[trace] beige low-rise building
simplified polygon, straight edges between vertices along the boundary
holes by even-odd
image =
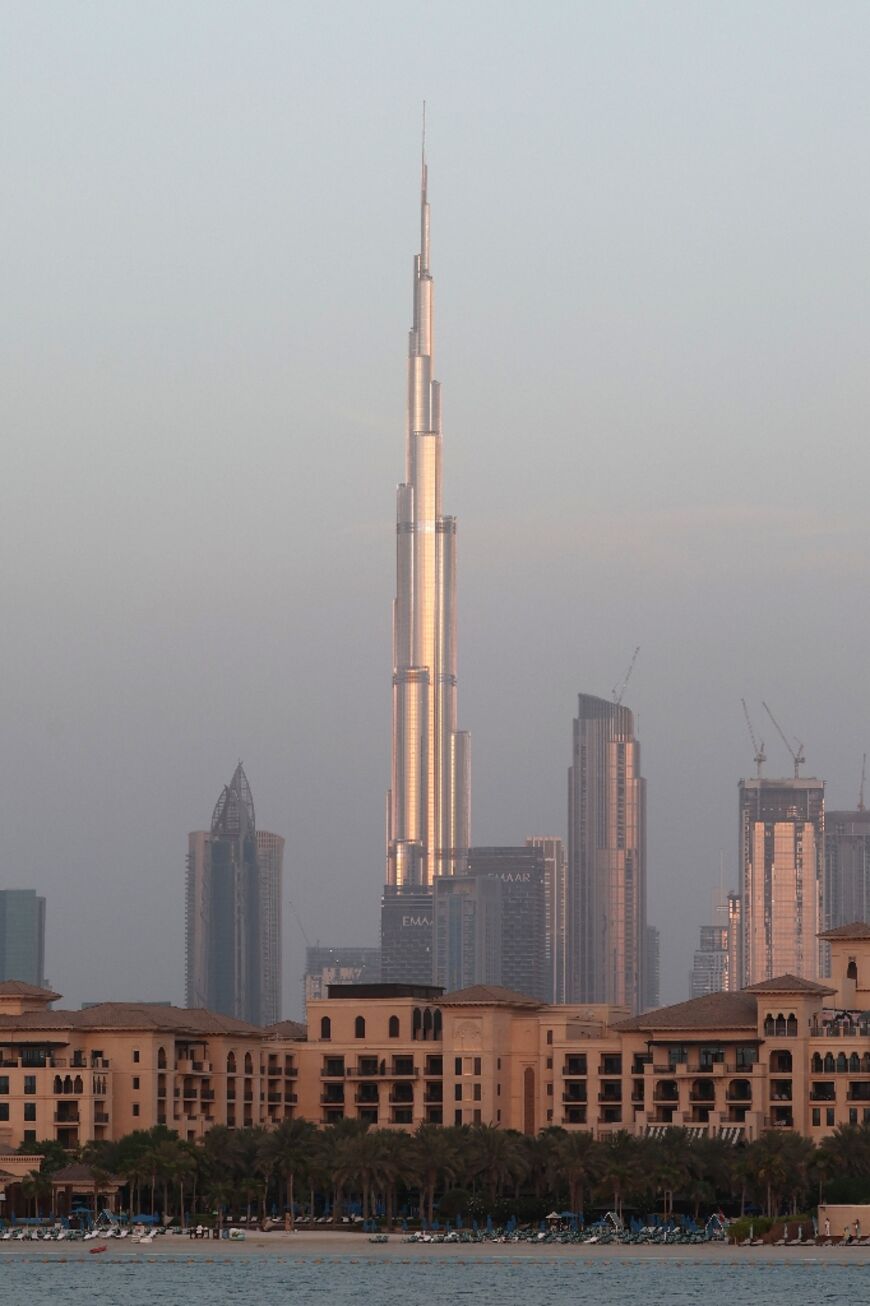
[[[296,1117],[324,1126],[344,1118],[409,1130],[423,1124],[491,1124],[532,1134],[552,1125],[604,1134],[621,1130],[650,1135],[676,1126],[737,1141],[754,1139],[769,1128],[793,1131],[819,1141],[839,1125],[870,1122],[870,924],[833,929],[823,936],[831,950],[831,985],[786,975],[734,993],[713,994],[630,1018],[626,1008],[588,1005],[547,1005],[497,986],[481,985],[447,994],[432,986],[374,985],[331,986],[329,996],[309,1003],[307,1028],[289,1021],[264,1029],[209,1012],[143,1004],[106,1003],[76,1012],[52,1009],[59,995],[15,982],[0,983],[0,1147],[17,1147],[49,1137],[69,1147],[165,1123],[184,1139],[199,1140],[213,1125],[268,1127]]]

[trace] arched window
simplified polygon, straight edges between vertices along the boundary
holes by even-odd
[[[860,1057],[857,1052],[853,1052],[850,1056],[849,1061],[849,1072],[855,1074],[860,1073]]]
[[[77,1075],[75,1078],[73,1091],[75,1095],[80,1095],[84,1093],[82,1077]]]
[[[244,1062],[244,1071],[245,1075],[253,1075],[253,1060],[250,1052],[246,1052]]]
[[[331,1020],[328,1016],[324,1016],[321,1018],[320,1029],[320,1036],[322,1040],[331,1040]]]
[[[236,1075],[236,1057],[234,1051],[231,1050],[227,1056],[227,1075]]]
[[[62,1079],[58,1074],[54,1078],[54,1083],[53,1090],[55,1094],[61,1094],[63,1091],[63,1083]]]
[[[440,1041],[442,1037],[442,1014],[440,1010],[436,1009],[434,1014],[433,1023],[433,1037],[436,1041]]]
[[[355,1019],[355,1037],[358,1039],[364,1039],[366,1032],[366,1023],[364,1017],[358,1015]]]
[[[824,1073],[834,1073],[835,1069],[835,1061],[832,1053],[825,1054],[824,1063]]]
[[[432,1036],[433,1020],[431,1009],[425,1008],[423,1015],[423,1037],[424,1041]]]
[[[836,1062],[836,1073],[846,1073],[848,1068],[846,1054],[841,1052],[837,1057]]]
[[[786,1036],[786,1021],[784,1016],[781,1012],[776,1018],[775,1027],[775,1036]]]
[[[772,1037],[775,1033],[775,1023],[772,1015],[768,1014],[765,1019],[764,1024],[764,1033],[766,1037]]]
[[[167,1067],[167,1057],[165,1048],[161,1046],[158,1049],[158,1056],[157,1061],[158,1069],[165,1070]]]
[[[71,1076],[67,1075],[64,1080],[63,1087],[63,1092],[70,1095],[73,1091],[73,1082]]]
[[[798,1033],[798,1024],[796,1016],[792,1013],[790,1013],[787,1020],[787,1036],[792,1037],[797,1037]]]
[[[861,1064],[862,1068],[862,1073],[866,1074],[870,1073],[870,1052],[868,1052],[863,1055]]]
[[[412,1038],[417,1041],[422,1027],[422,1014],[420,1008],[415,1008],[413,1012],[412,1023]]]
[[[394,1015],[389,1017],[388,1028],[388,1033],[390,1038],[399,1038],[400,1034],[400,1024],[398,1016]]]
[[[821,1054],[815,1053],[812,1058],[812,1073],[821,1073],[823,1068]]]
[[[851,959],[848,964],[846,975],[847,979],[853,980],[857,981],[858,976],[857,973],[857,965],[855,960]]]

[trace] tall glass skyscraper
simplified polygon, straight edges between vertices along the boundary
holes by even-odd
[[[241,762],[228,785],[224,787],[214,810],[210,830],[190,833],[186,886],[186,1006],[201,1007],[257,1024],[270,1024],[280,1020],[281,966],[281,885],[284,837],[256,829],[253,797]]]
[[[568,865],[568,997],[569,1001],[626,1005],[636,1012],[644,1007],[644,954],[647,942],[645,782],[640,773],[640,746],[634,735],[633,713],[625,706],[587,694],[580,694],[574,723],[572,764],[569,770]]]
[[[440,383],[433,378],[434,350],[433,283],[430,267],[430,218],[424,150],[421,175],[420,252],[414,257],[412,326],[409,335],[405,477],[397,492],[396,593],[393,606],[393,712],[391,783],[387,804],[387,887],[399,890],[430,886],[435,876],[453,873],[463,862],[469,843],[469,741],[467,733],[457,729],[456,520],[442,512],[442,445]]]
[[[44,986],[45,915],[45,899],[32,890],[18,890],[8,889],[0,891],[0,980],[20,980],[39,987]]]

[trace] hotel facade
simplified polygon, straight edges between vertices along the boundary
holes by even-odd
[[[595,1004],[547,1005],[497,986],[479,985],[446,994],[433,985],[333,985],[328,996],[309,1003],[307,1027],[286,1021],[264,1028],[202,1010],[108,1002],[77,1012],[52,1009],[57,993],[13,981],[0,984],[0,1148],[53,1138],[67,1147],[165,1124],[189,1140],[200,1139],[213,1125],[271,1127],[290,1117],[327,1125],[348,1117],[381,1127],[413,1129],[422,1124],[490,1124],[534,1134],[549,1126],[586,1130],[599,1137],[620,1130],[646,1136],[677,1127],[735,1142],[754,1139],[770,1128],[820,1140],[840,1125],[870,1122],[870,925],[858,924],[825,932],[833,966],[830,986],[787,974],[734,993],[718,993],[632,1017],[627,1009]]]

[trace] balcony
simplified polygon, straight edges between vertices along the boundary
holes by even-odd
[[[565,1089],[562,1096],[563,1104],[576,1104],[585,1105],[587,1101],[586,1087],[582,1085],[582,1091],[580,1086],[569,1085]]]
[[[587,1059],[585,1055],[579,1055],[566,1057],[563,1065],[563,1077],[569,1078],[574,1077],[584,1077],[588,1074],[587,1067]]]
[[[608,1105],[621,1106],[622,1102],[621,1090],[618,1094],[611,1091],[604,1090],[598,1093],[598,1103]]]
[[[280,1104],[283,1100],[283,1094],[278,1091],[269,1091],[267,1094],[267,1102],[271,1104]]]
[[[109,1114],[104,1111],[94,1111],[94,1122],[98,1125],[107,1125],[110,1119]]]

